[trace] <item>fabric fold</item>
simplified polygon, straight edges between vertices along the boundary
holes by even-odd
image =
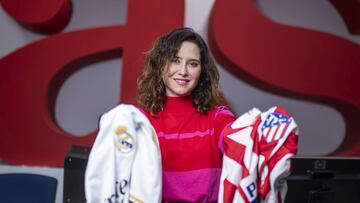
[[[98,134],[89,156],[85,177],[85,192],[87,203],[95,203],[104,202],[109,203],[132,202],[136,203],[145,202],[161,202],[162,175],[161,172],[161,158],[159,145],[155,131],[146,117],[135,107],[131,105],[121,104],[103,115],[100,120],[100,126]]]

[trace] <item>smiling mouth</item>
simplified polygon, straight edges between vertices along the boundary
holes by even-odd
[[[177,84],[183,86],[184,86],[191,80],[185,79],[174,79],[176,83]]]

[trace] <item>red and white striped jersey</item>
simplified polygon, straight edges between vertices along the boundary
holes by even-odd
[[[280,203],[284,201],[287,190],[286,182],[284,178],[289,175],[291,166],[290,159],[297,151],[297,143],[298,131],[296,123],[290,114],[283,107],[273,107],[262,114],[258,109],[254,108],[234,121],[234,123],[224,130],[224,153],[219,195],[218,202],[228,203],[232,202],[241,203],[257,202],[276,203]]]

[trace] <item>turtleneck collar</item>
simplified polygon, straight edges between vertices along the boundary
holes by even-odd
[[[164,111],[169,112],[177,112],[190,111],[194,111],[195,109],[193,106],[192,102],[192,98],[191,96],[181,97],[171,97],[167,96],[165,102],[164,107]]]

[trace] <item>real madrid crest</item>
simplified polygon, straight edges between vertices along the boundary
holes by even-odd
[[[125,126],[120,126],[116,128],[115,133],[115,134],[117,137],[115,141],[115,144],[119,151],[124,153],[128,153],[130,152],[134,149],[135,145],[135,140],[133,136],[127,131],[127,127]]]

